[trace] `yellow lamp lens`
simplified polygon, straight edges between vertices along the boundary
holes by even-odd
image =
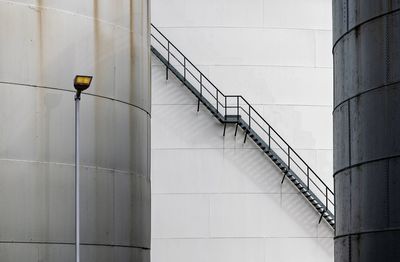
[[[90,85],[92,78],[93,77],[87,76],[77,76],[75,80],[75,84],[80,85],[86,86]]]

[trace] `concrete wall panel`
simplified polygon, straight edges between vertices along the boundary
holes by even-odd
[[[243,145],[243,132],[239,130],[238,135],[234,136],[234,126],[227,126],[226,137],[222,136],[223,128],[202,105],[196,113],[197,100],[170,72],[169,81],[165,81],[165,67],[153,56],[152,67],[153,90],[152,167],[153,197],[153,212],[160,215],[153,217],[152,261],[157,262],[202,261],[275,261],[333,261],[333,232],[325,222],[318,224],[319,217],[308,204],[287,181],[281,184],[282,174],[249,140]],[[152,0],[152,21],[224,94],[239,94],[244,96],[300,154],[328,184],[332,186],[332,85],[333,79],[331,51],[331,2],[324,0],[299,1],[241,0],[225,1],[174,0],[170,1]]]

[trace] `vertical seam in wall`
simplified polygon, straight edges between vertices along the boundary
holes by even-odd
[[[351,100],[348,100],[347,104],[348,104],[348,140],[349,160],[349,166],[351,166],[351,122],[350,118],[351,114],[350,103]],[[350,235],[348,241],[349,239],[349,246],[348,244],[349,249],[349,253],[348,251],[349,257],[349,262],[353,261],[352,260],[352,236]],[[352,210],[352,195],[351,197],[352,192],[351,188],[352,182],[352,171],[350,168],[349,172],[350,180],[350,210]],[[349,222],[351,226],[352,221],[352,217],[349,213]]]
[[[390,20],[390,15],[386,15],[385,18],[385,37],[386,39],[384,55],[385,55],[386,73],[386,83],[387,85],[390,81],[390,68],[391,70],[390,61],[390,42],[391,38],[390,25],[389,26]],[[390,192],[390,188],[389,181],[390,177],[389,173],[390,165],[390,160],[388,159],[385,166],[386,170],[385,169],[386,189],[386,209],[385,207],[386,214],[383,214],[386,216],[387,226],[390,226],[389,204],[390,198],[389,199]],[[385,96],[385,108],[388,104],[388,98],[389,97]],[[387,120],[384,122],[388,122]]]
[[[348,115],[348,144],[349,160],[349,166],[353,165],[352,164],[351,157],[351,124],[350,115],[351,117],[350,102],[352,100],[348,100],[348,113],[347,111]]]
[[[349,241],[348,245],[349,253],[348,251],[349,256],[349,260],[347,261],[351,262],[352,260],[352,244],[351,246],[352,242],[352,237],[353,236],[349,235],[348,240]]]
[[[349,0],[346,0],[346,32],[350,31],[349,30]]]
[[[386,215],[387,226],[390,227],[390,214],[389,216],[390,208],[390,196],[389,198],[390,192],[390,182],[389,184],[390,177],[389,173],[390,167],[390,159],[388,159],[387,161],[386,159],[386,164],[385,168],[386,168],[385,172],[386,180],[386,212],[385,217]]]
[[[391,68],[390,63],[390,42],[391,38],[389,21],[390,19],[390,18],[388,14],[385,18],[385,25],[386,23],[385,30],[385,38],[386,36],[385,50],[384,54],[386,57],[385,61],[386,63],[386,83],[387,85],[390,81],[390,73]]]

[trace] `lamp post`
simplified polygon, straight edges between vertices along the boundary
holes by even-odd
[[[80,118],[79,111],[81,93],[85,90],[90,86],[92,80],[92,76],[87,76],[77,75],[74,80],[74,86],[76,90],[75,99],[75,234],[76,232],[75,239],[75,254],[76,262],[80,262],[80,215],[79,211],[80,207],[79,201],[80,203],[79,184],[80,175],[79,166],[80,166],[79,157],[80,150],[79,149],[79,116]]]

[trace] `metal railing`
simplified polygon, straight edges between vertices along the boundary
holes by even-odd
[[[215,113],[223,120],[236,119],[237,122],[242,121],[247,125],[249,130],[257,134],[267,145],[269,150],[273,151],[284,161],[288,168],[298,176],[306,185],[308,190],[312,192],[325,206],[325,210],[329,211],[334,215],[334,193],[326,184],[292,147],[281,136],[253,107],[242,95],[226,95],[222,92],[162,33],[152,24],[152,47],[166,59],[166,77],[168,80],[169,69],[173,68],[183,77],[182,81],[188,83],[196,89],[198,96],[198,108],[201,101],[205,100],[213,106],[216,111]],[[249,132],[246,132],[245,140]]]

